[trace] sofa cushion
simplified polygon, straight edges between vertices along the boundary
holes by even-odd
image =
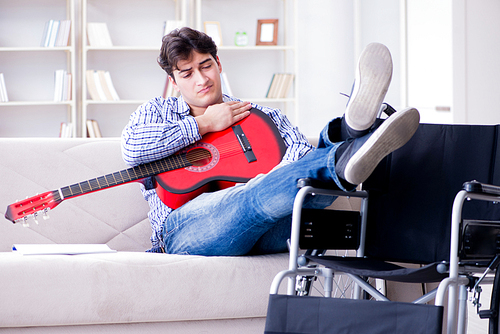
[[[241,257],[205,257],[132,252],[118,252],[103,254],[75,255],[21,255],[13,253],[0,253],[1,270],[0,275],[0,311],[2,318],[0,327],[65,325],[75,324],[176,321],[265,317],[267,309],[267,301],[270,285],[275,275],[287,266],[288,254]]]

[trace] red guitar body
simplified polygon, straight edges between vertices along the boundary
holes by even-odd
[[[193,162],[193,166],[166,172],[156,176],[157,186],[156,190],[161,200],[168,206],[175,209],[202,193],[219,190],[232,186],[239,182],[245,182],[259,174],[268,172],[280,162],[285,152],[286,148],[280,135],[275,125],[269,117],[257,109],[252,109],[250,116],[237,123],[232,127],[220,132],[206,134],[199,142],[182,150],[179,154],[185,153],[188,160]],[[244,149],[249,143],[251,147],[250,153]],[[205,154],[206,158],[199,158],[199,154]],[[236,128],[243,134],[236,134]],[[254,158],[249,158],[249,153]],[[242,143],[243,139],[247,144]]]

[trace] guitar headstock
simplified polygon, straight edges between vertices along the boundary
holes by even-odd
[[[58,205],[61,201],[57,195],[57,191],[49,191],[17,202],[8,206],[5,216],[6,218],[14,223],[23,223],[23,225],[27,225],[28,217],[33,216],[35,222],[38,223],[37,219],[39,214],[42,214],[43,219],[48,219],[48,211]]]

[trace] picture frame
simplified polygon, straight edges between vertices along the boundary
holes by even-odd
[[[256,45],[277,45],[278,35],[278,19],[265,19],[261,20],[258,20],[257,28],[257,32]]]
[[[216,21],[205,21],[204,24],[204,32],[214,40],[214,42],[217,46],[221,46],[222,44],[222,35],[221,30],[220,23]]]

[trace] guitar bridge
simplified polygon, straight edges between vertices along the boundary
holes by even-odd
[[[252,147],[249,141],[240,125],[236,125],[232,127],[233,131],[235,134],[241,147],[246,158],[249,163],[257,160],[255,155],[253,152]]]

